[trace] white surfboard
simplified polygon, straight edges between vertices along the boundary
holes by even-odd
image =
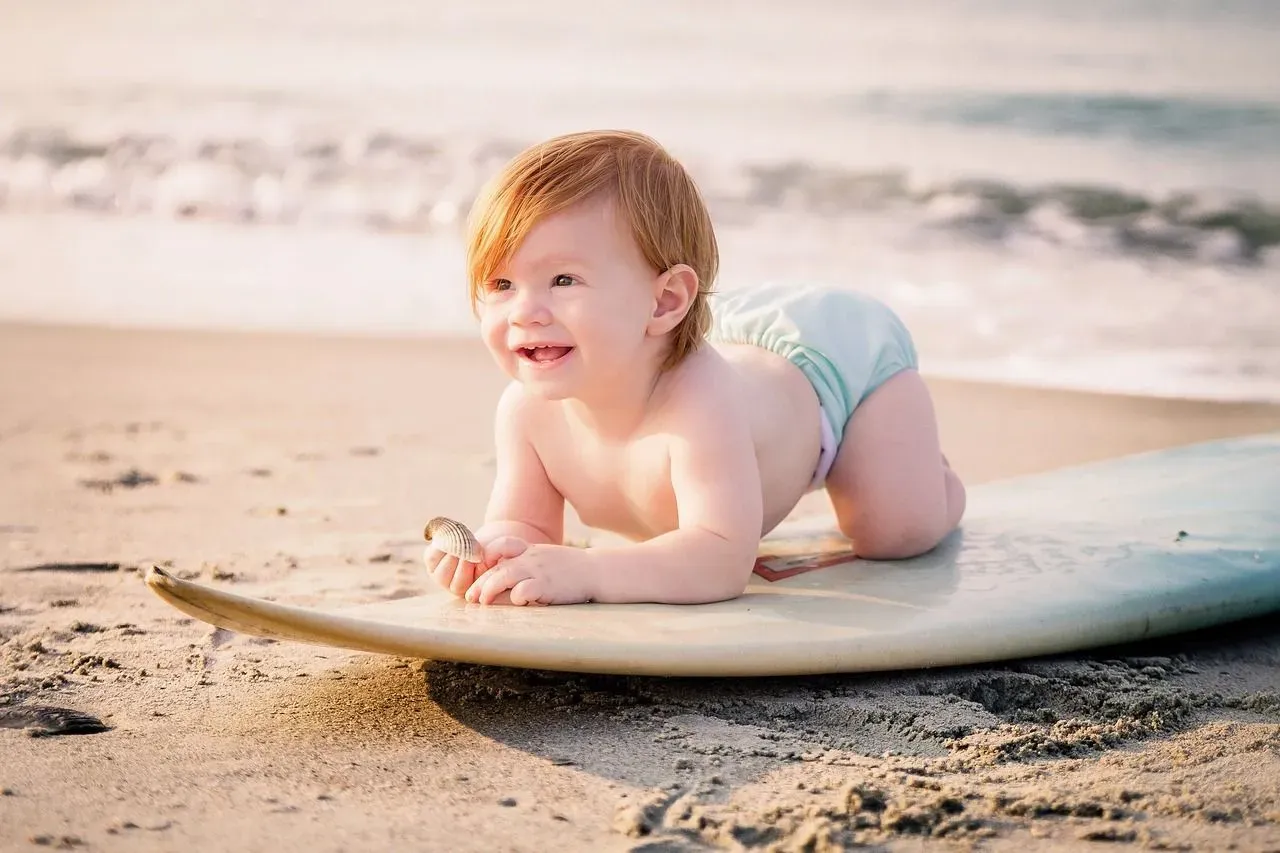
[[[1144,454],[972,488],[963,526],[928,555],[906,561],[874,562],[853,559],[831,516],[786,523],[762,541],[756,572],[745,594],[731,601],[700,605],[596,604],[535,608],[470,605],[439,589],[418,597],[325,611],[271,602],[176,578],[156,567],[144,575],[151,589],[174,608],[213,625],[250,635],[392,655],[579,672],[689,676],[773,675],[868,671],[965,664],[1070,651],[1176,633],[1280,610],[1280,432]]]

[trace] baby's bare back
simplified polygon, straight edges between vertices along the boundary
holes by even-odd
[[[535,447],[551,482],[586,524],[639,541],[676,529],[680,518],[669,467],[671,434],[664,426],[663,412],[657,411],[650,422],[624,442],[605,440],[571,418],[547,412],[536,430]],[[772,529],[789,513],[808,488],[820,455],[819,399],[799,369],[775,354],[750,345],[718,345],[698,353],[683,394],[697,394],[697,383],[716,383],[721,390],[727,385],[741,401],[755,449],[755,459],[742,462],[759,466],[763,505],[762,534]],[[674,395],[672,405],[679,405],[680,395]]]
[[[715,348],[729,366],[745,397],[760,471],[764,505],[764,533],[772,529],[791,511],[812,482],[820,452],[820,403],[813,387],[797,367],[777,354],[749,344],[717,344]]]

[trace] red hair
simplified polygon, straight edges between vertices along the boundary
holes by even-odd
[[[535,145],[518,154],[488,183],[473,206],[467,224],[467,260],[471,303],[474,310],[485,286],[542,218],[601,193],[611,197],[647,263],[659,274],[677,264],[687,264],[698,276],[698,291],[686,314],[672,333],[671,347],[662,368],[671,369],[697,348],[709,329],[711,318],[707,295],[719,269],[718,247],[711,219],[700,191],[683,166],[652,138],[636,132],[607,130],[565,134]]]

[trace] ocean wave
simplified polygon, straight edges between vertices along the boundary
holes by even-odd
[[[1280,153],[1280,105],[1254,100],[1084,92],[900,92],[880,90],[842,98],[844,108],[869,116],[903,119],[918,123],[946,124],[972,128],[990,128],[1041,135],[1123,139],[1145,145],[1212,147],[1231,151]]]
[[[407,231],[458,226],[482,181],[523,144],[503,139],[466,144],[384,131],[270,141],[250,136],[180,139],[164,134],[128,133],[97,139],[57,127],[26,127],[0,139],[0,211],[55,210],[285,224],[321,221],[377,230]],[[1200,189],[1155,197],[1107,186],[1067,185],[1024,186],[1002,181],[973,179],[922,184],[905,171],[868,172],[822,167],[801,161],[694,171],[714,208],[738,220],[780,209],[825,219],[867,215],[895,217],[917,230],[946,230],[986,241],[1034,239],[1089,251],[1160,256],[1207,264],[1270,265],[1280,259],[1280,208],[1251,196]]]

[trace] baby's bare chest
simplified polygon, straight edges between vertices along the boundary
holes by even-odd
[[[582,440],[559,442],[538,452],[550,479],[585,524],[631,538],[648,538],[676,528],[677,522],[676,502],[671,485],[669,455],[666,441],[656,436],[623,445],[612,445]]]

